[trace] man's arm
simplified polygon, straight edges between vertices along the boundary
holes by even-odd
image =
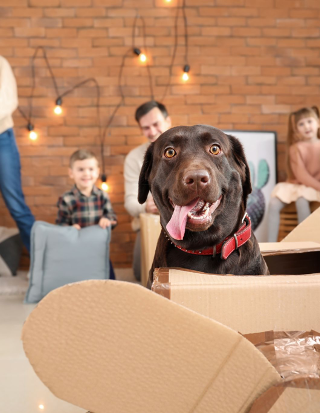
[[[146,203],[141,205],[138,201],[138,185],[141,166],[140,167],[139,160],[131,153],[129,153],[125,160],[124,167],[125,191],[125,202],[124,204],[127,211],[132,217],[139,217],[140,213],[144,213]]]
[[[14,75],[10,66],[6,59],[1,56],[0,59],[0,119],[10,116],[14,112],[18,105],[17,88],[16,81]]]

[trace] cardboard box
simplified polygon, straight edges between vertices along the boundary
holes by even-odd
[[[320,296],[320,274],[259,277],[216,275],[208,275],[192,272],[183,272],[183,279],[180,270],[171,269],[157,272],[154,288],[159,287],[164,296],[171,296],[169,300],[136,284],[106,280],[93,280],[68,285],[51,292],[41,301],[28,318],[23,328],[22,337],[25,352],[37,375],[56,396],[92,412],[249,412],[319,412],[320,386],[317,378],[284,383],[280,375],[260,351],[237,331],[248,333],[272,330],[320,330],[320,321],[318,309]],[[318,254],[319,245],[309,244],[302,247],[295,245],[277,247],[276,256]],[[271,250],[266,246],[265,255],[272,257]],[[162,275],[168,278],[164,281],[160,280]]]
[[[38,305],[29,316],[23,327],[22,338],[25,352],[36,373],[46,386],[59,398],[92,412],[249,412],[276,412],[296,412],[297,407],[304,407],[310,412],[318,411],[320,399],[319,382],[306,380],[296,390],[293,383],[283,383],[280,375],[261,352],[247,339],[232,329],[164,298],[136,284],[106,280],[92,280],[64,286],[49,293]]]
[[[159,236],[161,231],[160,220],[160,216],[155,214],[142,213],[140,216],[140,226],[141,248],[141,282],[142,286],[147,286],[149,276],[149,272],[151,268]]]
[[[152,290],[169,299],[196,312],[220,322],[244,334],[260,333],[264,331],[295,331],[320,330],[320,315],[318,309],[320,297],[320,208],[302,223],[281,243],[261,243],[260,248],[272,276],[250,276],[212,275],[178,269],[155,269]],[[320,378],[307,378],[288,381],[281,381],[256,400],[249,412],[320,412]]]
[[[154,275],[153,291],[197,312],[220,322],[244,334],[272,330],[320,330],[320,316],[315,310],[320,299],[320,242],[320,211],[320,207],[294,230],[295,234],[287,237],[291,242],[286,241],[278,243],[260,243],[260,248],[269,268],[271,276],[249,276],[213,275],[179,269],[156,269]],[[304,234],[308,239],[302,240]]]

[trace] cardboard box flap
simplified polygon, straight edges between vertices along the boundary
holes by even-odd
[[[38,376],[56,396],[92,412],[247,412],[254,400],[271,386],[280,382],[280,376],[262,354],[248,341],[235,331],[163,298],[140,286],[125,282],[94,280],[65,286],[49,293],[29,316],[23,328],[22,336],[25,353]]]
[[[203,315],[216,320],[244,334],[273,330],[281,331],[310,330],[320,330],[320,323],[319,312],[315,311],[318,307],[320,299],[320,274],[289,276],[249,276],[215,275],[187,271],[180,269],[158,269],[152,289],[175,302]]]
[[[296,379],[298,380],[287,381],[272,387],[256,400],[249,412],[254,413],[318,413],[320,405],[320,379],[307,377]]]
[[[263,256],[275,254],[288,253],[306,252],[315,251],[320,251],[320,243],[304,241],[298,242],[285,242],[283,241],[279,243],[259,243],[260,250]]]
[[[320,234],[319,230],[320,216],[320,208],[316,209],[310,216],[301,223],[284,238],[281,243],[284,242],[291,242],[312,241],[320,244]]]

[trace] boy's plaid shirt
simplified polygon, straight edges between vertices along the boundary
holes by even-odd
[[[111,203],[107,194],[103,191],[94,186],[91,195],[88,197],[81,193],[75,185],[70,191],[63,194],[59,199],[57,204],[58,210],[58,216],[56,222],[59,225],[68,225],[79,224],[81,228],[98,224],[100,219],[103,217],[117,221],[117,218],[113,210]],[[114,224],[111,228],[115,228]]]

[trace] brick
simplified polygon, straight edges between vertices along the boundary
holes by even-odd
[[[46,33],[47,37],[52,38],[57,38],[76,37],[77,35],[77,30],[74,28],[58,28],[60,29],[52,28],[48,28],[47,30],[46,28]]]
[[[97,8],[90,7],[86,8],[77,8],[76,11],[76,15],[80,17],[97,17],[106,16],[107,10],[106,12],[106,8],[100,7],[102,8],[95,7]]]
[[[17,27],[19,28],[14,28],[14,30],[15,36],[20,37],[44,37],[45,35],[45,29],[43,28],[27,28],[25,27],[21,28]]]
[[[227,27],[206,27],[202,28],[202,35],[205,36],[230,36],[231,34],[231,28]]]
[[[62,20],[58,18],[32,18],[31,21],[31,25],[34,27],[62,27]]]
[[[261,37],[261,30],[260,28],[250,27],[234,27],[232,30],[232,34],[233,36],[246,37]]]
[[[268,37],[290,37],[291,31],[289,28],[263,28],[262,31],[262,35]]]
[[[93,19],[91,18],[64,18],[63,21],[63,26],[66,27],[92,27],[93,25]]]
[[[64,8],[61,7],[57,8],[48,8],[44,9],[44,15],[47,17],[71,17],[75,16],[75,10],[70,8]]]
[[[29,19],[17,18],[11,18],[5,17],[7,18],[1,18],[1,26],[2,28],[7,27],[29,27]]]
[[[289,114],[291,110],[291,107],[288,105],[262,105],[262,113],[268,114],[271,113],[282,113]]]
[[[61,2],[61,6],[64,7],[79,7],[79,8],[91,6],[91,0],[60,0]]]
[[[97,27],[120,27],[124,26],[124,22],[122,18],[106,18],[102,19],[94,19],[94,26]]]
[[[1,6],[4,7],[28,7],[28,0],[1,0]]]
[[[121,7],[123,3],[123,1],[121,0],[92,0],[93,7],[94,6],[98,6],[117,7]]]
[[[275,97],[272,95],[248,95],[246,98],[247,105],[248,104],[274,104],[275,102]]]
[[[59,7],[60,5],[60,0],[29,0],[29,6],[32,7]]]
[[[292,29],[292,36],[295,37],[319,37],[320,31],[318,27],[314,28],[304,28]]]

